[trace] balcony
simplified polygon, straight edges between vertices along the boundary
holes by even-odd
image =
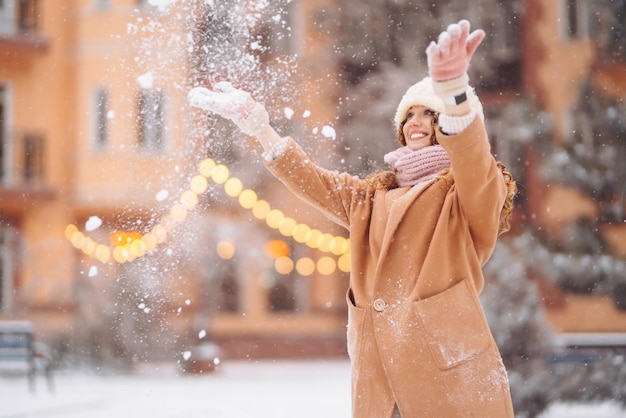
[[[49,41],[39,31],[41,15],[40,4],[40,0],[6,0],[0,2],[0,50],[25,51],[46,51],[49,46]]]
[[[17,211],[23,210],[25,204],[38,200],[46,200],[52,198],[52,192],[45,175],[46,142],[45,137],[42,133],[34,132],[24,132],[17,130],[11,134],[5,135],[0,134],[0,210]]]

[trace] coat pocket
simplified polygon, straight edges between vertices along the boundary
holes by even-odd
[[[349,357],[353,361],[357,359],[360,351],[361,342],[365,320],[365,316],[366,310],[355,305],[354,297],[351,289],[349,289],[346,296],[348,308],[347,340],[347,350]]]
[[[467,280],[463,280],[450,288],[432,297],[415,302],[416,311],[422,325],[424,336],[430,352],[437,366],[443,370],[449,369],[476,357],[490,347],[491,333],[477,295]]]

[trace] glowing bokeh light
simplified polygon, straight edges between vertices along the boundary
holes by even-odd
[[[81,232],[77,230],[71,235],[70,240],[72,244],[75,248],[80,249],[82,246],[85,238],[82,232]]]
[[[229,170],[225,165],[221,164],[219,164],[213,168],[211,176],[213,180],[216,184],[223,184],[228,179],[229,175],[230,175]]]
[[[266,255],[271,258],[276,259],[281,257],[285,257],[289,255],[291,250],[287,242],[280,240],[271,240],[266,243],[265,248]]]
[[[271,208],[268,202],[264,200],[257,200],[252,209],[253,216],[258,219],[262,220],[265,219]]]
[[[323,256],[325,257],[322,257],[318,260],[316,265],[319,272],[324,275],[330,275],[335,272],[337,266],[335,260],[331,257],[327,256]]]
[[[339,256],[348,252],[349,247],[349,243],[347,239],[340,236],[331,237],[329,250],[335,255]]]
[[[323,233],[318,239],[317,248],[321,249],[320,250],[320,251],[328,253],[331,249],[331,245],[334,237],[331,234],[327,233]]]
[[[194,192],[190,190],[186,190],[181,194],[180,201],[181,206],[186,210],[191,210],[197,205],[198,201],[198,196]]]
[[[212,174],[213,169],[216,165],[215,161],[211,158],[207,158],[202,161],[199,165],[198,171],[206,178],[210,178]]]
[[[66,226],[65,231],[65,236],[67,240],[71,240],[72,235],[76,232],[78,232],[78,228],[74,224],[70,224]]]
[[[340,271],[347,273],[351,271],[351,258],[349,254],[344,254],[339,257],[337,261],[337,265]]]
[[[165,228],[161,225],[157,225],[153,227],[152,232],[155,238],[157,243],[164,243],[167,237],[167,232]]]
[[[303,276],[310,276],[315,272],[316,266],[315,262],[311,258],[307,257],[304,257],[299,259],[296,263],[295,268],[298,273]]]
[[[229,196],[234,198],[235,197],[239,196],[243,189],[243,184],[240,179],[236,178],[232,177],[234,178],[230,178],[225,182],[224,187],[225,193]]]
[[[138,239],[133,241],[130,245],[132,249],[132,253],[138,257],[144,256],[147,250],[147,247],[145,243],[142,239]]]
[[[124,250],[122,246],[116,245],[114,248],[113,253],[113,257],[115,261],[121,264],[127,261],[127,259],[124,254]]]
[[[276,271],[281,274],[286,275],[290,274],[293,271],[294,267],[294,263],[292,259],[288,257],[284,256],[286,257],[280,257],[275,260],[274,265]]]
[[[216,247],[216,251],[219,257],[223,259],[228,260],[234,257],[236,250],[235,244],[231,241],[227,240],[223,240],[218,243]]]
[[[170,213],[163,216],[160,221],[159,225],[161,225],[165,230],[169,232],[174,230],[178,223],[172,216],[172,212],[178,212],[182,216],[181,210],[185,212],[185,218],[186,216],[186,212],[179,203],[177,206],[170,209]],[[178,221],[181,222],[183,221]]]
[[[276,229],[278,228],[280,224],[283,220],[285,216],[284,216],[283,212],[277,209],[272,209],[267,213],[266,218],[266,222],[271,228]]]
[[[97,246],[97,243],[90,238],[86,237],[83,241],[81,248],[84,254],[88,255],[92,255],[94,253]]]
[[[203,193],[207,190],[208,186],[208,182],[204,176],[200,175],[196,175],[191,179],[190,184],[190,190],[194,193],[198,195],[202,194]]]
[[[171,209],[170,214],[172,219],[176,222],[182,222],[186,219],[187,215],[187,210],[180,204],[175,204]]]
[[[289,217],[284,217],[280,223],[278,227],[279,232],[284,236],[288,237],[292,236],[297,223],[293,218]]]
[[[95,256],[100,262],[104,263],[108,262],[111,256],[111,252],[109,248],[105,245],[99,244],[96,248],[95,252]]]
[[[307,246],[313,249],[317,249],[319,245],[319,241],[322,235],[322,232],[316,229],[312,229],[306,233],[305,242]]]
[[[295,241],[299,243],[305,243],[307,239],[307,237],[311,229],[308,225],[304,224],[297,224],[294,228],[292,235]]]
[[[252,209],[255,205],[258,199],[257,195],[255,191],[250,189],[245,189],[240,193],[239,198],[239,202],[242,207],[246,209]]]
[[[143,235],[142,239],[146,246],[147,251],[151,251],[155,249],[158,243],[157,244],[157,239],[154,233],[149,232],[144,235]]]

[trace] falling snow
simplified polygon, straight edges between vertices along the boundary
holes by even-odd
[[[137,81],[141,87],[145,89],[149,89],[153,87],[154,81],[154,75],[152,72],[148,72],[138,77],[137,76]]]
[[[86,220],[85,227],[86,231],[93,231],[99,228],[102,224],[102,219],[97,216],[90,216],[87,221]]]

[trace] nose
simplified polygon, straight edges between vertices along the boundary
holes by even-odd
[[[412,115],[411,115],[407,121],[407,124],[411,125],[415,125],[419,126],[423,125],[423,121],[418,115],[414,114]]]

